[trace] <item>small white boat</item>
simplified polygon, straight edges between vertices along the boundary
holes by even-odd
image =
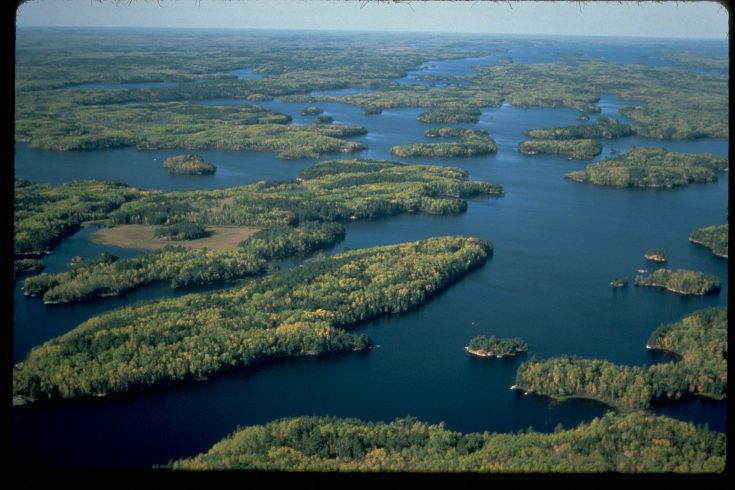
[[[645,269],[638,269],[637,272],[642,274],[645,273],[649,272]]]

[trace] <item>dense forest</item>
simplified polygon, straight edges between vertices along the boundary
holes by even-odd
[[[690,154],[670,152],[662,148],[637,147],[629,150],[626,154],[605,159],[587,166],[584,170],[569,173],[565,177],[578,182],[589,182],[597,185],[610,186],[666,188],[685,186],[692,182],[715,182],[718,178],[718,174],[728,169],[728,161],[724,158],[710,154]]]
[[[702,245],[711,250],[713,254],[721,257],[728,258],[728,245],[729,227],[727,223],[722,225],[713,225],[701,227],[694,230],[690,235],[689,240],[694,243]]]
[[[642,136],[661,139],[727,138],[729,134],[728,113],[728,77],[724,75],[700,75],[669,68],[621,64],[590,60],[572,62],[476,66],[474,75],[461,87],[388,86],[370,93],[341,96],[298,96],[287,100],[342,102],[358,105],[377,113],[382,109],[400,107],[434,107],[451,103],[487,107],[499,107],[505,99],[517,107],[568,107],[587,113],[599,112],[599,93],[613,94],[623,99],[641,101],[641,105],[622,108],[621,113],[639,122],[636,132]]]
[[[123,184],[100,181],[84,181],[70,182],[56,187],[43,184],[37,184],[21,179],[15,179],[14,186],[13,240],[14,246],[14,277],[21,273],[37,271],[43,268],[43,263],[38,257],[48,252],[65,238],[79,230],[85,221],[102,219],[125,202],[151,194],[152,192],[135,189]]]
[[[296,225],[305,221],[332,221],[381,217],[407,212],[424,212],[435,214],[463,212],[467,207],[466,198],[503,195],[502,187],[485,182],[468,180],[468,173],[462,169],[422,165],[409,165],[388,161],[360,160],[343,160],[322,162],[301,172],[296,181],[266,181],[223,189],[167,193],[131,202],[112,214],[112,221],[118,224],[131,223],[157,225],[165,222],[190,221],[213,225],[246,225],[260,227],[279,225]]]
[[[629,410],[649,408],[655,402],[691,394],[696,394],[719,398],[725,397],[727,390],[727,307],[700,310],[671,325],[663,325],[653,332],[647,344],[648,349],[663,349],[681,356],[681,361],[653,365],[648,367],[620,365],[604,360],[563,356],[542,361],[533,360],[525,362],[519,367],[516,378],[516,384],[521,390],[562,399],[573,397],[591,398],[623,410]]]
[[[559,428],[549,435],[531,430],[517,433],[461,433],[447,430],[443,424],[431,425],[409,417],[386,423],[312,416],[275,420],[264,425],[241,428],[217,443],[208,451],[194,457],[170,462],[166,467],[179,470],[341,471],[423,472],[562,473],[638,472],[647,473],[714,473],[724,471],[726,458],[726,436],[692,424],[641,412],[624,414],[610,413],[570,429]]]
[[[167,241],[187,241],[205,237],[210,235],[210,232],[202,225],[198,223],[186,222],[179,222],[154,228],[154,235],[157,239]]]
[[[172,288],[217,282],[230,281],[249,276],[263,274],[266,270],[266,261],[260,256],[246,249],[212,252],[202,249],[180,248],[170,247],[140,256],[121,260],[103,253],[98,258],[73,261],[67,271],[55,274],[44,273],[29,277],[23,283],[23,293],[28,296],[42,296],[45,304],[66,303],[118,295],[150,283],[169,280]]]
[[[666,60],[681,66],[695,67],[709,69],[726,70],[729,66],[729,57],[725,54],[721,55],[690,52],[673,52],[671,53],[667,53],[662,57]]]
[[[479,156],[496,153],[498,148],[495,142],[486,131],[481,130],[454,128],[433,128],[425,130],[425,136],[441,138],[460,138],[460,142],[396,145],[391,148],[391,153],[400,157],[439,157],[443,158]]]
[[[584,159],[592,159],[601,153],[602,149],[602,145],[596,141],[591,139],[550,140],[535,139],[521,142],[518,147],[520,152],[527,155],[534,155],[538,154],[545,155],[556,155],[567,156],[573,159],[579,160]]]
[[[27,273],[42,271],[45,266],[42,259],[34,258],[23,258],[14,260],[13,266],[14,276],[14,280],[20,276]]]
[[[444,107],[433,108],[419,115],[417,119],[422,122],[427,123],[447,123],[451,124],[458,123],[478,123],[481,112],[477,107],[457,105],[449,105]]]
[[[524,353],[528,351],[528,346],[525,341],[518,337],[510,338],[497,338],[494,336],[489,337],[483,336],[478,336],[471,339],[468,346],[466,348],[471,354],[483,357],[494,357],[499,358],[508,357],[512,357],[520,353]]]
[[[621,110],[639,123],[638,135],[662,139],[725,138],[729,136],[727,75],[701,75],[670,68],[608,63],[592,60],[529,64],[508,63],[476,67],[472,76],[449,86],[400,85],[394,81],[429,60],[457,59],[485,53],[494,46],[485,40],[472,40],[446,48],[412,47],[395,54],[394,38],[372,39],[368,46],[346,36],[326,35],[312,39],[319,47],[295,45],[289,37],[271,33],[267,44],[255,36],[243,35],[238,41],[242,48],[233,52],[217,42],[204,42],[195,48],[180,46],[165,37],[142,40],[137,33],[126,38],[126,48],[100,36],[77,33],[58,43],[58,34],[42,33],[47,49],[37,50],[22,31],[18,37],[16,68],[16,141],[27,142],[33,147],[60,150],[135,146],[139,148],[210,148],[276,151],[286,159],[362,149],[360,144],[342,139],[362,133],[365,128],[335,127],[328,132],[326,124],[291,126],[288,116],[252,106],[204,106],[197,101],[230,98],[256,102],[281,97],[283,101],[344,102],[361,106],[365,113],[379,114],[384,108],[419,107],[428,109],[419,119],[434,123],[477,122],[482,107],[499,107],[505,100],[518,107],[569,107],[585,113],[599,112],[599,94],[607,93],[641,103]],[[88,88],[85,83],[175,82],[173,86],[139,89]],[[311,91],[371,87],[372,92],[340,96],[308,95]],[[253,80],[238,80],[232,71],[248,66],[263,77]],[[136,46],[154,50],[154,55],[141,56]],[[156,49],[165,53],[165,66],[155,54]]]
[[[164,167],[169,173],[187,175],[200,175],[211,174],[215,172],[216,168],[211,162],[207,162],[199,155],[178,155],[167,158],[164,162]]]
[[[165,225],[160,233],[178,236],[175,232],[180,229],[193,231],[192,238],[207,225],[254,225],[264,229],[233,250],[213,251],[172,248],[129,259],[97,261],[82,261],[68,271],[52,275],[42,274],[27,278],[23,286],[25,295],[43,296],[45,303],[73,302],[93,298],[117,295],[152,282],[169,281],[172,288],[232,280],[265,273],[267,261],[307,255],[337,243],[344,238],[344,228],[332,221],[380,217],[406,212],[424,212],[442,214],[461,212],[467,208],[467,198],[502,194],[502,188],[485,182],[469,181],[467,172],[455,168],[400,164],[394,162],[366,160],[325,161],[302,170],[297,181],[263,182],[230,188],[205,191],[172,192],[139,199],[111,214],[110,219],[117,224]]]
[[[635,286],[647,286],[664,288],[669,291],[685,295],[704,295],[714,293],[719,291],[721,287],[720,279],[716,276],[697,271],[680,269],[674,270],[663,268],[655,271],[647,276],[636,279]]]
[[[176,288],[230,281],[230,289],[137,303],[91,317],[72,330],[37,347],[13,368],[13,404],[45,399],[101,396],[210,377],[229,369],[244,369],[277,358],[370,350],[373,340],[350,329],[380,315],[397,314],[421,305],[491,257],[493,244],[476,238],[445,237],[316,257],[293,269],[277,271],[276,260],[310,256],[345,239],[343,222],[421,212],[438,215],[465,212],[468,199],[504,195],[502,186],[470,179],[463,169],[372,160],[325,161],[302,170],[293,181],[265,181],[228,188],[162,193],[110,182],[80,181],[53,186],[14,180],[14,278],[44,269],[41,257],[87,222],[144,227],[169,247],[129,259],[103,253],[93,258],[74,257],[65,272],[26,277],[22,291],[50,303],[66,303],[121,294],[158,281]],[[665,67],[603,62],[576,53],[552,63],[526,63],[498,55],[509,49],[508,41],[469,36],[451,41],[404,42],[400,35],[313,33],[309,43],[288,32],[228,33],[183,42],[176,36],[126,29],[126,40],[83,29],[36,31],[20,28],[16,38],[14,99],[15,141],[35,150],[76,151],[129,147],[138,149],[268,151],[285,160],[364,151],[365,144],[349,139],[366,135],[366,127],[342,125],[313,104],[301,111],[310,124],[292,124],[292,117],[256,105],[263,101],[349,103],[376,117],[392,108],[418,108],[420,123],[438,124],[503,124],[482,109],[504,105],[574,109],[580,122],[601,111],[600,96],[614,95],[632,103],[619,111],[636,122],[630,125],[602,117],[589,124],[529,130],[519,152],[592,159],[603,151],[598,139],[634,135],[659,139],[730,138],[728,57],[679,52],[663,55],[670,63],[716,70],[705,74]],[[653,331],[645,348],[675,353],[677,361],[642,367],[570,356],[523,362],[515,377],[519,390],[560,399],[589,397],[620,411],[545,435],[530,429],[513,434],[459,433],[409,417],[388,423],[318,416],[283,419],[240,429],[201,455],[167,464],[167,468],[311,471],[540,472],[723,472],[726,459],[726,435],[642,410],[695,394],[722,400],[727,394],[727,307],[701,310]],[[574,181],[610,186],[666,188],[716,181],[729,162],[715,155],[674,153],[660,148],[633,148],[624,155],[605,159],[565,176]],[[486,131],[445,127],[426,129],[426,138],[456,138],[460,141],[394,146],[391,153],[399,157],[467,157],[497,153],[497,145]],[[720,290],[720,278],[695,271],[661,269],[635,282],[684,294],[706,294]],[[491,52],[499,62],[473,68],[469,76],[415,76],[427,86],[395,81],[429,61],[487,57]],[[208,236],[212,226],[242,226],[253,234],[228,251],[191,248],[191,241]],[[529,351],[522,338],[473,337],[466,349],[472,354],[502,357]],[[728,258],[728,224],[695,229],[688,239]],[[183,155],[167,161],[170,173],[213,173],[215,166]],[[648,249],[645,258],[667,259],[664,249]],[[244,66],[258,76],[239,79]],[[158,87],[134,88],[128,84],[161,83]],[[612,281],[613,288],[626,286],[628,277]],[[340,89],[347,89],[344,95],[318,95]]]
[[[120,392],[187,378],[201,378],[235,366],[249,366],[273,358],[367,349],[371,340],[364,335],[348,333],[344,328],[383,314],[399,313],[423,303],[474,268],[483,264],[492,253],[492,244],[475,238],[444,237],[411,243],[344,252],[334,257],[308,262],[295,268],[275,273],[241,287],[213,293],[187,295],[179,298],[139,303],[93,317],[67,333],[33,349],[24,361],[13,367],[14,396],[21,400],[43,397],[69,397]]]
[[[595,124],[587,124],[577,125],[555,128],[548,128],[529,130],[524,133],[534,139],[561,140],[592,139],[601,139],[599,138],[611,139],[618,138],[635,134],[634,128],[629,125],[610,118],[600,117]]]
[[[258,232],[234,249],[217,251],[182,247],[168,247],[137,257],[122,259],[103,253],[98,258],[86,260],[75,258],[67,271],[55,274],[40,274],[27,278],[23,285],[23,293],[28,296],[42,296],[45,304],[66,303],[118,295],[150,283],[168,281],[172,289],[221,282],[226,282],[266,273],[275,266],[269,266],[268,261],[290,257],[306,257],[321,249],[329,248],[344,239],[344,227],[336,223],[306,222],[299,227],[278,226]]]

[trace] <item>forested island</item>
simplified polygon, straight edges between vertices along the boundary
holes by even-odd
[[[492,243],[474,238],[444,237],[409,243],[349,251],[273,274],[240,287],[219,292],[192,294],[178,298],[134,304],[93,317],[67,333],[33,349],[24,361],[16,365],[13,372],[13,395],[20,400],[97,395],[131,390],[182,379],[205,377],[236,366],[249,366],[272,358],[366,349],[372,344],[367,336],[347,332],[344,328],[380,315],[405,311],[424,302],[473,269],[483,264],[492,253]]]
[[[720,279],[716,276],[697,271],[680,269],[674,270],[663,268],[655,271],[648,276],[636,279],[635,286],[647,286],[664,288],[669,291],[684,295],[705,295],[715,293],[719,291],[721,287]]]
[[[206,161],[199,155],[179,155],[166,158],[163,167],[171,174],[186,175],[200,175],[213,174],[217,168],[211,163]]]
[[[231,280],[265,273],[267,261],[299,255],[303,256],[333,245],[344,239],[344,228],[334,221],[382,217],[408,212],[424,212],[432,214],[461,213],[467,208],[467,198],[503,195],[502,187],[485,182],[468,180],[468,173],[461,169],[370,160],[324,161],[303,170],[296,181],[261,182],[224,189],[165,193],[135,200],[115,212],[102,215],[115,225],[137,224],[158,227],[160,234],[190,239],[205,231],[206,225],[232,225],[256,227],[262,229],[232,250],[199,250],[188,248],[168,248],[137,257],[112,261],[83,260],[68,271],[56,274],[42,274],[27,278],[23,287],[24,295],[43,296],[45,303],[73,302],[97,297],[114,296],[152,282],[168,281],[173,288]]]
[[[494,336],[489,337],[483,336],[478,336],[471,339],[468,346],[464,348],[471,354],[482,357],[494,357],[498,358],[513,357],[520,353],[524,353],[528,351],[528,346],[525,341],[518,337],[510,338],[497,338]]]
[[[602,150],[602,145],[596,141],[589,139],[549,140],[536,139],[521,142],[518,148],[520,152],[526,155],[556,155],[567,156],[575,160],[589,159],[593,158],[600,154]]]
[[[662,326],[653,332],[647,344],[648,349],[664,349],[680,356],[680,361],[647,366],[625,366],[602,360],[563,356],[542,361],[526,361],[519,367],[516,378],[516,385],[522,390],[561,399],[570,398],[592,398],[622,410],[644,409],[659,401],[694,394],[720,399],[727,395],[727,307],[700,310],[684,318],[675,324]]]
[[[301,114],[305,116],[318,115],[322,114],[325,111],[321,108],[316,106],[308,106],[301,111]]]
[[[425,144],[416,144],[396,145],[391,148],[391,153],[400,157],[439,157],[446,158],[479,156],[496,153],[498,148],[495,142],[486,131],[480,130],[457,128],[432,128],[425,131],[425,137],[446,138],[460,138],[461,142],[448,142]]]
[[[646,251],[644,255],[644,259],[656,262],[668,262],[668,255],[665,249],[659,248],[651,248]]]
[[[693,182],[717,182],[718,174],[728,170],[728,161],[724,158],[710,154],[690,154],[670,152],[662,148],[634,147],[623,155],[608,158],[587,166],[584,170],[569,173],[565,176],[574,181],[606,186],[669,188],[688,185]]]
[[[427,123],[440,123],[444,124],[465,123],[478,123],[481,112],[477,107],[469,106],[449,106],[441,108],[434,108],[420,114],[417,119],[422,122]]]
[[[726,458],[726,436],[688,423],[639,411],[626,414],[609,413],[570,429],[561,428],[553,433],[545,434],[529,430],[516,433],[461,433],[448,430],[442,424],[431,425],[409,417],[387,423],[313,416],[281,419],[263,425],[244,427],[218,442],[208,451],[193,457],[170,462],[165,467],[177,470],[234,470],[339,472],[434,472],[533,473],[544,472],[567,473],[632,472],[655,473],[711,473],[724,471]]]
[[[587,124],[577,125],[555,128],[548,128],[529,130],[524,133],[534,139],[561,140],[592,139],[614,139],[635,134],[634,127],[611,118],[601,117],[593,124]]]
[[[728,247],[729,227],[727,223],[722,225],[711,225],[695,229],[689,236],[689,240],[694,243],[701,245],[711,250],[713,254],[724,258],[728,258]]]

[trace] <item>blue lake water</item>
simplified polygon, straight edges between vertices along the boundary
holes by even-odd
[[[463,348],[473,335],[520,336],[528,342],[531,356],[545,358],[568,353],[640,366],[672,359],[645,350],[646,339],[655,328],[704,307],[728,305],[728,262],[689,242],[688,235],[696,227],[728,221],[728,178],[724,173],[718,182],[667,190],[605,188],[568,181],[562,176],[587,164],[561,157],[525,156],[516,150],[527,129],[577,124],[576,111],[567,109],[519,108],[506,104],[498,108],[484,108],[479,123],[453,126],[486,129],[499,145],[497,155],[451,160],[416,158],[405,161],[462,167],[472,178],[504,185],[505,197],[471,201],[466,213],[450,216],[406,215],[371,221],[348,222],[346,239],[329,252],[409,241],[444,235],[471,235],[491,240],[496,247],[492,259],[423,306],[402,315],[379,318],[354,328],[369,335],[379,347],[371,352],[274,361],[253,368],[233,370],[203,382],[185,382],[161,388],[101,398],[55,402],[14,408],[14,453],[19,464],[77,467],[146,467],[203,451],[237,427],[294,415],[325,414],[383,421],[409,415],[434,423],[443,421],[451,430],[505,432],[528,428],[550,432],[559,422],[568,428],[605,412],[606,406],[590,401],[555,402],[509,390],[522,358],[501,361],[469,357]],[[164,158],[182,151],[140,151],[133,149],[63,153],[38,151],[16,144],[15,176],[54,184],[84,178],[119,180],[134,186],[168,191],[229,186],[266,179],[291,179],[318,160],[281,161],[273,153],[199,152],[218,167],[216,174],[204,177],[171,176],[161,168]],[[45,307],[40,300],[23,298],[17,283],[14,298],[14,359],[22,360],[29,348],[62,333],[95,314],[136,301],[182,294],[159,284],[119,297],[78,305]],[[393,159],[389,148],[396,144],[437,140],[422,136],[428,125],[415,120],[423,108],[394,109],[366,117],[359,107],[334,103],[317,103],[336,123],[364,125],[369,133],[356,139],[369,147],[357,157]],[[670,256],[668,267],[694,269],[718,275],[724,285],[719,294],[703,297],[685,297],[651,288],[611,289],[609,280],[626,275],[632,280],[640,268],[656,268],[642,257],[646,248],[664,247]],[[662,43],[635,49],[615,44],[590,47],[580,42],[572,46],[530,44],[497,52],[491,56],[510,56],[518,63],[580,55],[655,64],[672,44]],[[661,407],[657,411],[725,431],[727,403],[698,398]],[[49,272],[61,271],[74,255],[93,257],[103,250],[127,257],[140,252],[93,244],[89,227],[63,242],[45,261]],[[663,141],[634,137],[602,141],[606,153],[635,146],[662,146],[675,151],[728,154],[727,140]],[[307,103],[287,103],[277,100],[256,104],[291,115],[295,124],[313,122],[313,116],[300,116]],[[467,76],[476,60],[452,60],[426,63],[454,76]],[[623,119],[617,109],[634,103],[601,93],[601,115]],[[243,104],[238,100],[216,100],[206,104]]]

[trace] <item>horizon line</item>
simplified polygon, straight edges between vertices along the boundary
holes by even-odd
[[[342,34],[349,33],[391,34],[398,35],[404,34],[435,35],[474,35],[499,37],[504,36],[520,36],[588,38],[666,40],[672,40],[681,41],[685,40],[700,41],[729,42],[729,36],[724,38],[718,37],[705,38],[699,37],[669,37],[616,34],[618,35],[570,34],[524,33],[499,33],[468,31],[409,31],[366,29],[330,29],[308,28],[264,27],[238,27],[208,26],[204,27],[194,26],[120,26],[98,25],[35,25],[31,24],[23,25],[16,24],[16,30],[32,28],[39,29],[130,29],[207,30],[240,31],[246,30],[261,31],[310,32],[338,33]]]

